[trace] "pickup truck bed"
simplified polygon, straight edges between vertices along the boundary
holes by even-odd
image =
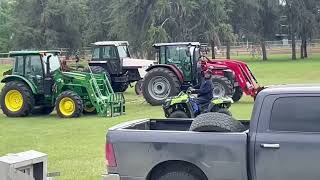
[[[117,167],[109,167],[108,172],[114,174],[121,174],[121,179],[146,179],[153,170],[160,166],[168,166],[170,162],[177,161],[191,162],[207,174],[219,179],[223,178],[228,179],[247,179],[246,164],[247,151],[246,150],[247,132],[233,133],[211,133],[203,132],[203,133],[188,131],[193,119],[178,120],[172,119],[145,119],[124,123],[109,129],[107,138],[112,140],[113,150],[117,159]],[[240,121],[248,128],[249,128],[249,121]],[[140,154],[144,154],[143,160]],[[137,164],[138,161],[142,163]]]
[[[111,128],[107,135],[106,153],[109,164],[108,168],[109,174],[104,176],[104,180],[303,180],[320,180],[319,169],[320,155],[320,110],[319,106],[320,98],[320,85],[293,85],[287,86],[283,85],[268,88],[261,91],[256,98],[249,126],[249,122],[241,121],[247,129],[243,132],[231,131],[232,126],[240,123],[222,118],[212,114],[203,118],[205,114],[198,116],[192,124],[203,126],[204,130],[212,124],[227,130],[222,132],[198,132],[188,131],[192,120],[178,120],[172,119],[164,120],[156,119],[133,121]]]

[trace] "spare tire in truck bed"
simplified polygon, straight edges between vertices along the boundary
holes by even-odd
[[[241,132],[245,130],[245,127],[241,123],[230,116],[220,113],[206,113],[200,115],[195,118],[190,127],[190,131],[205,132]]]

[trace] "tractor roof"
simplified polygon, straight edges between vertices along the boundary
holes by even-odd
[[[198,42],[175,42],[173,43],[158,43],[153,45],[153,47],[168,46],[189,46],[187,45],[196,46],[200,46],[200,43]]]
[[[9,54],[10,57],[19,56],[34,55],[38,55],[46,53],[51,53],[58,54],[61,52],[57,50],[45,50],[43,51],[10,51]]]
[[[108,46],[112,45],[115,46],[126,45],[128,46],[129,45],[128,41],[100,41],[98,42],[92,43],[92,45],[99,46],[106,46],[110,45]]]

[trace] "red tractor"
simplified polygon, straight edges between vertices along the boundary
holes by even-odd
[[[214,86],[214,97],[223,97],[227,96],[232,97],[235,101],[239,101],[244,93],[253,97],[255,97],[261,88],[255,78],[246,64],[240,61],[230,60],[211,60],[204,56],[201,56],[200,50],[201,46],[199,42],[184,42],[180,43],[162,43],[153,45],[157,51],[158,64],[152,66],[148,68],[142,84],[142,93],[147,102],[153,105],[161,105],[167,97],[176,96],[181,90],[184,91],[189,87],[201,83],[202,73],[209,68],[213,70],[213,75],[212,79]]]

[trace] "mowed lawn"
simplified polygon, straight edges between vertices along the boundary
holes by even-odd
[[[103,118],[95,116],[86,116],[76,119],[61,119],[57,118],[55,113],[49,116],[43,116],[23,118],[7,118],[0,112],[0,156],[13,152],[18,152],[32,149],[49,154],[49,172],[57,171],[61,172],[61,177],[56,179],[70,180],[72,179],[81,180],[101,180],[100,174],[105,170],[104,148],[105,140],[105,135],[108,128],[116,124],[126,121],[144,118],[163,118],[163,113],[161,107],[153,107],[144,102],[143,98],[135,95],[133,89],[129,89],[125,94],[126,100],[126,115],[114,118]],[[266,62],[259,60],[254,60],[249,57],[238,57],[247,62],[261,85],[297,83],[320,83],[320,55],[314,55],[307,60],[301,60],[293,61],[289,60],[289,56],[270,56],[270,60]],[[239,103],[232,105],[231,109],[235,117],[239,119],[250,119],[253,102],[251,97],[244,97]],[[8,66],[0,65],[0,74],[9,67]]]

